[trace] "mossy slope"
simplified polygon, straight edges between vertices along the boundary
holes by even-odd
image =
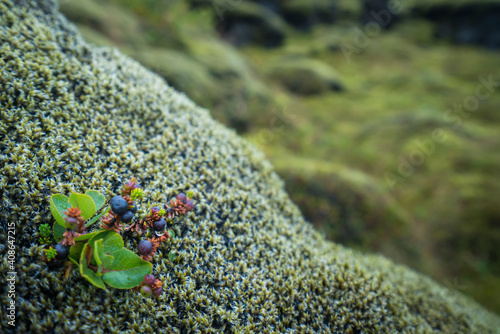
[[[283,189],[283,184],[260,153],[227,129],[212,120],[208,114],[135,62],[115,51],[88,47],[71,24],[58,14],[52,1],[2,1],[0,5],[0,66],[1,200],[0,225],[5,232],[8,222],[16,222],[17,326],[15,331],[2,316],[2,331],[45,333],[60,332],[200,332],[402,332],[493,333],[498,328],[499,320],[469,300],[440,286],[428,279],[380,257],[362,255],[326,241],[306,223]],[[73,272],[69,281],[64,280],[62,269],[50,269],[40,259],[37,230],[39,224],[52,222],[47,199],[53,193],[97,189],[110,196],[126,178],[136,175],[147,190],[146,197],[164,201],[180,190],[194,189],[197,208],[176,228],[179,261],[171,267],[160,254],[154,258],[155,274],[163,280],[165,293],[157,300],[147,299],[129,291],[99,290]],[[3,315],[8,304],[4,283],[0,288]],[[6,253],[6,236],[4,232],[0,237],[1,250]],[[0,270],[7,272],[7,257],[3,254]]]

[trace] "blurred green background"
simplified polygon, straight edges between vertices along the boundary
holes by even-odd
[[[234,129],[265,152],[285,182],[290,196],[311,223],[329,239],[365,252],[377,252],[428,275],[445,285],[472,297],[493,311],[500,312],[500,1],[380,0],[188,0],[61,0],[61,10],[80,30],[89,43],[116,47],[163,77],[174,87],[211,112],[214,118]]]

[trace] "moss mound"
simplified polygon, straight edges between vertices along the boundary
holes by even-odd
[[[276,61],[268,67],[267,72],[270,77],[280,83],[289,90],[295,93],[305,95],[321,94],[330,90],[337,91],[343,90],[343,86],[337,72],[330,65],[314,59],[298,57],[286,57]]]
[[[50,1],[0,1],[0,98],[1,198],[0,225],[5,232],[8,222],[16,222],[16,328],[9,326],[6,317],[1,318],[2,332],[38,333],[83,332],[264,332],[441,332],[494,333],[500,320],[469,300],[407,269],[378,256],[364,256],[326,241],[306,223],[283,189],[283,185],[263,156],[230,131],[212,120],[208,114],[135,62],[115,51],[89,47]],[[147,191],[146,197],[164,201],[180,190],[194,189],[197,207],[176,230],[179,261],[170,266],[161,252],[153,259],[155,275],[164,282],[164,293],[158,300],[144,299],[136,293],[112,289],[99,290],[73,272],[67,281],[61,268],[50,268],[41,261],[37,232],[39,224],[52,222],[47,198],[53,193],[98,189],[110,197],[131,174],[137,176]],[[9,271],[6,253],[7,233],[1,233],[0,242],[4,254],[0,267],[3,272]],[[9,304],[4,283],[0,287],[2,315]]]

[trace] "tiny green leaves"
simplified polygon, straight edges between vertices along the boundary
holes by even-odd
[[[172,251],[170,251],[168,257],[170,262],[174,262],[176,259],[177,258],[175,253]]]
[[[106,201],[106,199],[104,195],[103,195],[99,192],[95,190],[89,190],[84,194],[91,197],[95,204],[95,211],[97,211],[103,206]]]
[[[54,248],[50,247],[49,249],[44,249],[44,252],[48,261],[50,261],[56,257],[57,253],[57,252]]]
[[[71,193],[70,198],[69,196],[69,201],[73,207],[79,208],[81,211],[81,216],[82,216],[84,220],[86,220],[90,218],[95,214],[96,210],[96,205],[92,197],[88,195],[75,193]]]
[[[58,224],[65,228],[67,227],[67,225],[64,219],[64,215],[63,211],[67,211],[66,210],[71,207],[68,197],[61,194],[55,194],[51,196],[50,201],[50,209],[52,214],[54,218]]]
[[[49,224],[41,224],[39,228],[40,235],[39,242],[43,245],[51,243],[51,237],[50,239],[51,231]]]
[[[131,198],[132,200],[141,199],[143,196],[143,189],[141,188],[136,188],[131,191]]]

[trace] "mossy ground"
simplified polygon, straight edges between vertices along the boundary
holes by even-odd
[[[234,105],[241,106],[237,119],[245,123],[246,137],[263,149],[285,179],[292,198],[299,204],[306,215],[328,238],[359,249],[380,252],[409,265],[473,297],[496,312],[500,312],[500,281],[498,243],[500,236],[495,224],[500,218],[500,213],[496,200],[499,196],[500,183],[497,173],[500,163],[498,152],[500,145],[500,95],[497,91],[455,129],[443,117],[447,111],[474,93],[479,83],[478,76],[486,77],[491,74],[500,81],[498,52],[467,46],[455,46],[433,39],[434,26],[423,20],[404,21],[392,29],[370,39],[370,43],[347,61],[340,47],[342,42],[354,45],[352,20],[360,10],[352,1],[341,1],[341,11],[349,20],[336,26],[319,26],[305,35],[290,31],[285,46],[270,50],[254,46],[239,50],[275,101],[271,104],[250,104],[247,97],[228,99]],[[178,1],[168,2],[114,0],[114,3],[129,9],[142,19],[142,31],[129,33],[125,42],[119,33],[113,34],[104,28],[99,31],[120,46],[133,44],[140,51],[142,45],[182,50],[189,54],[186,38],[203,30],[214,36],[214,22],[207,10],[192,10]],[[346,91],[340,93],[328,92],[318,96],[299,97],[290,94],[267,78],[264,69],[269,62],[291,54],[306,56],[328,63],[340,73]],[[399,156],[407,158],[419,147],[414,140],[428,140],[436,128],[444,129],[447,138],[445,142],[437,144],[434,152],[408,177],[391,189],[386,180],[386,172],[398,173]],[[216,105],[214,115],[226,123],[230,117],[219,111],[235,110],[231,107]],[[214,76],[212,80],[224,87],[225,78]],[[82,23],[95,28],[95,22]],[[212,101],[208,101],[205,107],[212,107]],[[286,122],[275,121],[283,116]]]

